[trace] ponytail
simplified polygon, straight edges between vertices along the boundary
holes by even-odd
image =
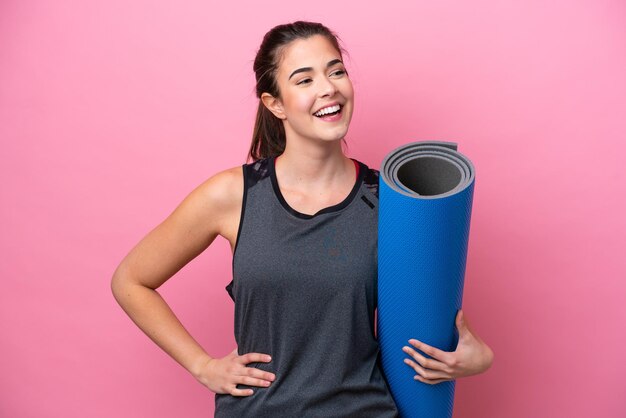
[[[259,100],[259,102],[250,150],[247,157],[253,159],[253,161],[267,157],[280,155],[284,151],[286,143],[286,137],[283,122],[279,119]]]

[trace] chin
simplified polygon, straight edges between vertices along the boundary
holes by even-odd
[[[348,130],[346,129],[344,130],[339,130],[335,133],[331,134],[321,135],[320,136],[321,139],[327,141],[339,141],[343,139],[347,134]]]

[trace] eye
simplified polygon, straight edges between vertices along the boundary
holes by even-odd
[[[302,80],[295,84],[298,84],[296,85],[309,84],[307,83],[312,81],[312,80],[308,78]]]
[[[338,70],[333,72],[332,74],[331,72],[331,75],[335,75],[340,76],[348,73],[346,71],[342,69],[343,70]]]

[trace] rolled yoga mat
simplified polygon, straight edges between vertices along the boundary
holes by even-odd
[[[461,307],[475,175],[474,167],[468,158],[456,151],[458,145],[449,142],[430,141],[409,143],[393,150],[384,159],[381,165],[379,180],[378,268],[378,311],[377,328],[382,360],[383,371],[402,417],[432,418],[452,417],[455,383],[451,381],[430,385],[413,379],[416,371],[402,361],[409,356],[402,351],[402,346],[410,346],[408,339],[414,338],[445,351],[455,351],[458,338],[455,322],[457,312]]]

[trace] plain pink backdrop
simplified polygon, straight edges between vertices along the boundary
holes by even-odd
[[[114,269],[136,242],[167,216],[190,191],[215,172],[245,163],[256,106],[252,61],[264,33],[274,25],[300,19],[320,21],[338,32],[350,54],[347,64],[353,80],[357,102],[348,140],[348,154],[377,169],[388,151],[407,142],[430,139],[454,141],[476,166],[477,175],[464,299],[468,320],[496,353],[496,362],[486,374],[458,380],[454,417],[626,417],[625,376],[626,320],[626,178],[623,167],[626,135],[626,4],[622,1],[385,1],[370,9],[360,1],[324,2],[271,1],[248,3],[187,1],[1,1],[0,6],[0,228],[0,275],[3,287],[0,297],[0,417],[212,417],[213,395],[139,331],[116,303],[109,288]],[[211,355],[222,356],[233,350],[233,305],[223,287],[231,280],[231,256],[228,244],[222,237],[159,290],[186,326]]]

